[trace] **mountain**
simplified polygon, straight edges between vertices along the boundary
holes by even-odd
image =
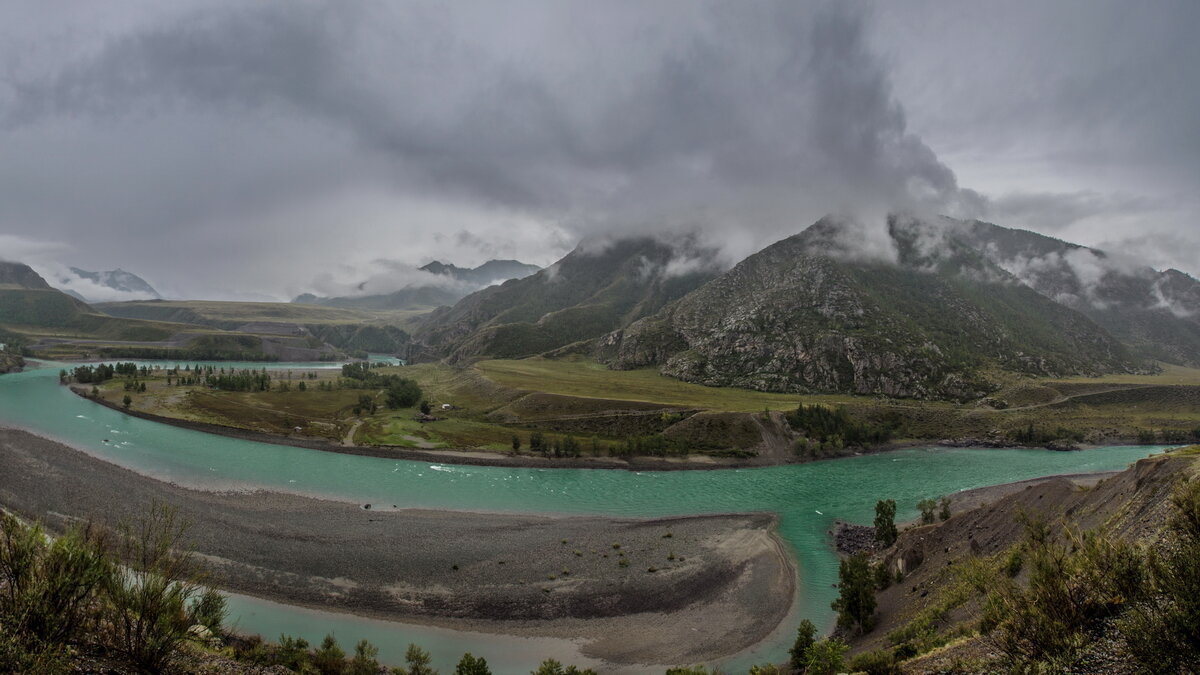
[[[1064,242],[1032,232],[1007,228],[979,221],[953,221],[945,219],[958,238],[979,250],[991,260],[1016,276],[1040,293],[1086,315],[1141,356],[1181,365],[1200,367],[1200,282],[1178,270],[1159,271],[1138,263],[1117,259],[1102,251]]]
[[[90,281],[100,286],[126,293],[136,294],[155,299],[161,298],[160,294],[147,282],[137,275],[119,268],[114,270],[97,272],[83,270],[72,266],[69,270],[78,278]],[[77,292],[71,294],[84,300]],[[70,279],[63,279],[63,283],[69,283]]]
[[[44,278],[27,265],[20,263],[0,260],[0,288],[13,288],[43,290],[47,290],[51,288]]]
[[[423,272],[448,277],[448,283],[411,286],[390,293],[355,296],[321,297],[308,293],[297,296],[292,302],[300,304],[316,304],[349,309],[372,310],[398,310],[425,309],[453,304],[474,291],[512,279],[524,278],[539,271],[539,267],[513,260],[490,260],[475,268],[461,268],[454,265],[435,261],[419,268]]]
[[[470,292],[466,289],[451,289],[435,286],[420,286],[398,290],[392,293],[357,296],[319,297],[311,294],[304,294],[296,297],[292,302],[298,304],[311,304],[345,309],[366,310],[409,310],[426,309],[453,304]]]
[[[918,220],[890,217],[886,250],[894,252],[894,259],[868,256],[864,234],[830,217],[745,259],[735,267],[650,316],[602,338],[597,354],[616,369],[656,366],[666,375],[701,384],[786,392],[830,392],[960,400],[974,399],[992,390],[985,373],[994,368],[1035,375],[1059,376],[1133,370],[1137,365],[1119,342],[1081,313],[1065,308],[1030,288],[968,244],[927,228]]]
[[[424,357],[458,360],[481,356],[512,358],[542,353],[581,341],[596,338],[653,313],[712,278],[718,272],[714,251],[699,247],[690,239],[669,243],[650,238],[586,242],[553,265],[530,276],[472,293],[452,307],[441,307],[423,319],[414,337],[424,348]]]
[[[482,288],[512,279],[519,279],[537,273],[541,268],[514,260],[490,260],[473,269],[460,268],[452,264],[445,264],[438,261],[434,261],[418,269],[435,274],[443,274],[478,288]]]

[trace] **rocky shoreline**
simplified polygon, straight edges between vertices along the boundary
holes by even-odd
[[[186,489],[149,478],[24,431],[0,428],[0,505],[25,517],[43,519],[52,529],[89,519],[112,525],[156,502],[172,504],[191,525],[189,545],[210,562],[219,587],[284,603],[462,630],[577,640],[581,655],[619,664],[708,661],[735,653],[764,640],[788,614],[795,594],[795,569],[786,549],[774,534],[775,516],[768,514],[724,515],[641,520],[592,517],[555,517],[397,509],[384,504],[358,505],[271,492],[217,493]]]

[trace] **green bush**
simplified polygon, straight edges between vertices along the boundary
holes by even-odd
[[[392,671],[397,675],[438,675],[438,671],[431,666],[432,659],[430,654],[415,644],[410,643],[407,648],[405,657],[406,667],[397,668]]]
[[[491,672],[485,659],[481,657],[477,658],[468,652],[463,655],[456,667],[454,675],[491,675]]]
[[[818,641],[809,648],[804,671],[807,675],[834,675],[844,671],[843,656],[849,648],[847,644],[837,637]]]
[[[1168,525],[1168,537],[1162,549],[1152,551],[1148,561],[1149,584],[1152,592],[1143,602],[1135,604],[1123,619],[1122,628],[1131,652],[1147,672],[1182,672],[1200,662],[1200,480],[1193,479],[1179,484],[1172,498],[1173,513]]]
[[[849,671],[865,673],[869,675],[900,675],[902,671],[898,664],[896,656],[893,651],[883,650],[877,650],[860,654],[852,658],[847,662],[846,666]]]
[[[189,637],[188,630],[196,621],[189,602],[201,591],[198,585],[200,568],[196,559],[182,544],[186,528],[172,507],[154,504],[144,517],[120,527],[116,551],[124,566],[107,578],[108,616],[112,637],[118,650],[139,667],[154,672],[164,669],[177,654],[179,646]]]
[[[349,664],[347,671],[349,675],[377,675],[380,669],[380,665],[376,658],[380,650],[365,639],[359,642],[355,648],[355,655]]]
[[[191,608],[191,613],[196,622],[206,627],[216,636],[220,636],[224,634],[223,626],[227,612],[227,602],[225,596],[214,589],[209,588],[204,590],[200,596],[193,604]]]
[[[113,574],[113,569],[103,540],[92,531],[73,527],[51,542],[39,525],[26,526],[8,514],[0,514],[0,620],[14,636],[29,639],[36,643],[56,644],[77,639],[80,629],[95,617],[96,597]]]
[[[345,672],[346,666],[345,653],[340,647],[335,637],[331,634],[327,634],[324,638],[320,647],[312,654],[311,663],[321,675],[341,675]]]
[[[1028,586],[1022,587],[1005,574],[998,576],[985,604],[980,630],[992,633],[993,641],[1012,663],[1022,667],[1062,667],[1088,642],[1088,631],[1101,620],[1118,614],[1145,595],[1145,568],[1141,552],[1134,546],[1093,533],[1080,534],[1067,528],[1064,543],[1051,536],[1049,527],[1040,522],[1027,521],[1026,551],[1029,570]]]

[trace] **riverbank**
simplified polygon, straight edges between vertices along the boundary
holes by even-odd
[[[636,471],[655,471],[745,468],[770,465],[746,459],[697,455],[679,458],[641,456],[626,458],[603,456],[588,456],[561,458],[523,454],[513,454],[465,449],[421,449],[397,446],[347,445],[322,438],[276,434],[235,427],[154,414],[127,408],[102,398],[92,398],[84,388],[70,386],[73,393],[91,402],[134,417],[186,429],[254,442],[291,446],[342,454],[454,464],[516,468],[553,468],[612,469]]]
[[[765,514],[690,517],[641,520],[589,517],[554,517],[394,509],[389,504],[355,505],[271,492],[221,494],[185,489],[136,474],[53,441],[21,431],[0,428],[0,504],[26,517],[44,518],[51,527],[89,519],[111,524],[156,502],[172,503],[192,525],[189,545],[210,561],[220,587],[280,602],[395,620],[509,635],[561,637],[580,641],[582,655],[618,664],[676,664],[711,660],[735,653],[762,641],[787,615],[795,593],[795,570],[786,549],[774,534],[775,516]]]
[[[1065,480],[1076,488],[1087,489],[1094,487],[1107,478],[1120,474],[1120,470],[1047,476],[983,487],[942,495],[950,500],[951,514],[963,513],[993,504],[1011,495],[1049,483]],[[850,556],[861,551],[874,554],[880,548],[874,538],[874,525],[856,524],[836,518],[830,531],[834,550],[841,556]],[[919,518],[897,522],[897,526],[903,530],[921,525]]]
[[[72,393],[91,402],[134,417],[186,429],[248,441],[296,447],[335,453],[393,459],[436,462],[448,464],[519,468],[561,468],[642,471],[708,470],[750,468],[822,461],[852,456],[877,454],[902,449],[935,445],[940,447],[987,448],[1021,447],[996,443],[986,443],[977,439],[947,440],[911,440],[889,443],[839,456],[816,458],[807,458],[792,454],[772,453],[768,456],[750,457],[725,457],[702,454],[674,457],[635,456],[626,458],[606,456],[555,457],[539,455],[503,453],[484,450],[443,448],[425,449],[387,445],[350,445],[319,437],[278,434],[151,413],[121,406],[115,402],[90,396],[87,390],[77,386],[69,386]],[[1110,442],[1079,447],[1071,451],[1083,451],[1094,448],[1134,444],[1123,439],[1114,439]],[[1029,446],[1036,449],[1064,450]]]

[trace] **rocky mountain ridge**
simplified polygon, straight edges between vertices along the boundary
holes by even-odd
[[[715,252],[688,239],[669,243],[648,236],[628,239],[586,242],[553,265],[533,275],[476,292],[453,306],[436,310],[422,321],[415,336],[424,351],[423,358],[448,358],[459,361],[481,356],[516,358],[550,351],[600,336],[653,313],[714,277],[718,270]]]
[[[1200,281],[1178,270],[1159,271],[1138,261],[1111,255],[1103,251],[1066,242],[1032,232],[1007,228],[985,222],[942,219],[955,238],[965,242],[1043,295],[1084,314],[1144,357],[1192,367],[1200,367]]]
[[[1133,370],[1139,366],[1122,345],[1089,319],[1044,297],[964,243],[951,241],[927,247],[921,230],[902,218],[892,218],[888,230],[895,261],[861,255],[855,232],[833,218],[826,218],[800,233],[768,247],[656,313],[601,338],[596,354],[615,369],[655,367],[668,376],[699,384],[802,393],[833,392],[919,398],[975,399],[992,389],[984,373],[992,367],[1034,375],[1057,376]]]

